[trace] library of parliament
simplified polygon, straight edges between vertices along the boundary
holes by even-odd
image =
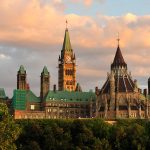
[[[64,38],[62,49],[60,54],[58,57],[58,90],[54,84],[53,89],[54,90],[50,90],[50,73],[45,65],[42,71],[40,78],[40,92],[38,97],[32,92],[27,83],[27,76],[26,70],[22,64],[17,73],[17,88],[13,92],[13,97],[10,99],[7,97],[3,88],[0,88],[0,102],[6,103],[9,109],[12,116],[16,119],[43,119],[76,118],[102,118],[106,120],[113,120],[121,118],[146,119],[150,118],[150,78],[148,81],[148,93],[147,89],[141,90],[137,85],[137,81],[133,79],[131,73],[128,72],[127,64],[123,57],[120,47],[118,38],[118,43],[117,48],[114,59],[110,67],[110,72],[107,76],[106,80],[101,88],[95,87],[95,92],[90,91],[88,92],[83,92],[81,86],[76,80],[76,57],[71,45],[68,28],[66,28]]]

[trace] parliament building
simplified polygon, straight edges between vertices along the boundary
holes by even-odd
[[[0,88],[0,101],[6,103],[9,108],[10,112],[15,119],[41,119],[76,118],[101,118],[107,120],[113,120],[121,118],[146,119],[150,118],[150,78],[148,81],[148,93],[147,89],[141,90],[138,86],[137,81],[133,79],[131,73],[128,72],[127,64],[124,59],[121,51],[118,38],[118,45],[115,56],[113,62],[110,67],[110,72],[107,76],[106,80],[104,84],[100,89],[97,87],[95,88],[95,92],[83,92],[81,86],[76,80],[76,57],[71,45],[68,28],[66,28],[65,33],[62,49],[60,54],[58,58],[58,89],[55,84],[52,91],[50,88],[50,73],[45,65],[42,71],[40,78],[40,96],[36,96],[29,87],[27,83],[27,74],[26,70],[22,64],[17,73],[17,89],[14,90],[12,99],[8,99],[5,93],[4,89]]]
[[[31,91],[27,83],[27,73],[23,65],[20,66],[17,76],[17,88],[18,89],[14,90],[12,101],[12,108],[13,108],[12,112],[15,119],[28,119],[51,118],[89,118],[93,117],[93,110],[95,110],[95,105],[96,97],[95,93],[91,92],[83,92],[79,83],[76,82],[76,57],[71,45],[68,29],[66,27],[65,33],[64,40],[62,48],[61,53],[58,59],[58,90],[56,89],[56,85],[54,85],[53,90],[50,90],[50,73],[45,65],[41,73],[40,84],[40,96],[38,97]]]
[[[150,80],[148,81],[149,85],[148,90],[149,88],[149,92],[147,94],[147,89],[144,89],[143,93],[142,90],[138,87],[137,82],[138,81],[133,79],[131,73],[128,72],[127,64],[126,63],[122,55],[119,44],[119,38],[118,40],[118,45],[116,53],[112,65],[111,63],[110,71],[104,84],[100,90],[97,87],[96,113],[96,117],[99,117],[108,120],[123,118],[128,118],[145,119],[150,118],[150,101],[149,97],[150,91]]]

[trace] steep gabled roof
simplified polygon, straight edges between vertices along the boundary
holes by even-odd
[[[120,49],[119,45],[118,45],[116,53],[114,59],[113,63],[111,64],[111,68],[117,67],[121,66],[120,67],[124,66],[122,67],[127,67],[127,64],[126,64],[122,55],[122,53]]]
[[[68,51],[68,52],[72,51],[72,48],[70,40],[69,32],[67,28],[66,27],[65,33],[63,45],[62,50],[64,51]]]
[[[77,83],[75,91],[80,92],[82,92],[82,89],[79,83]]]
[[[50,75],[49,74],[48,70],[46,66],[44,66],[42,73],[42,74],[46,75]]]
[[[30,90],[20,90],[16,89],[18,90],[14,90],[13,94],[13,98],[12,98],[13,100],[12,105],[13,103],[13,108],[17,110],[25,110],[26,108],[27,101],[28,102],[32,102],[37,103],[35,102],[39,103],[40,102],[40,98],[39,98]]]
[[[26,72],[23,65],[21,65],[18,72],[21,74],[25,74]]]

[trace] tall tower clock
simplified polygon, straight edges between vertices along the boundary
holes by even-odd
[[[74,52],[73,54],[73,49],[72,49],[69,35],[68,28],[66,27],[64,39],[63,46],[61,51],[61,55],[59,56],[58,63],[58,87],[60,91],[64,90],[69,91],[75,91],[76,85],[76,60]]]

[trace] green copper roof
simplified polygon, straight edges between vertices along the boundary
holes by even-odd
[[[23,65],[21,65],[19,69],[19,71],[21,74],[25,74],[26,72]]]
[[[40,98],[36,97],[34,93],[32,91],[28,90],[14,90],[13,95],[13,108],[17,110],[25,110],[26,108],[27,101],[28,102],[40,102]]]
[[[46,75],[50,75],[49,74],[48,70],[46,66],[44,66],[42,73],[42,74]]]
[[[17,110],[25,110],[26,108],[26,91],[24,90],[14,90],[13,94],[12,105],[13,103],[13,108]]]
[[[29,91],[28,89],[27,94],[26,96],[28,97],[26,97],[28,102],[40,102],[40,98],[35,95],[30,89]]]
[[[3,88],[0,88],[0,97],[1,99],[5,99],[6,97],[6,96],[5,92]]]
[[[69,35],[68,29],[65,30],[65,35],[63,45],[62,51],[63,49],[63,51],[72,52],[72,49]]]
[[[49,92],[46,97],[45,99],[46,101],[57,100],[61,100],[67,102],[88,102],[90,100],[96,100],[96,96],[95,93],[89,92],[76,92],[72,91],[74,92],[64,91],[59,91],[53,92],[55,91],[49,91]]]

